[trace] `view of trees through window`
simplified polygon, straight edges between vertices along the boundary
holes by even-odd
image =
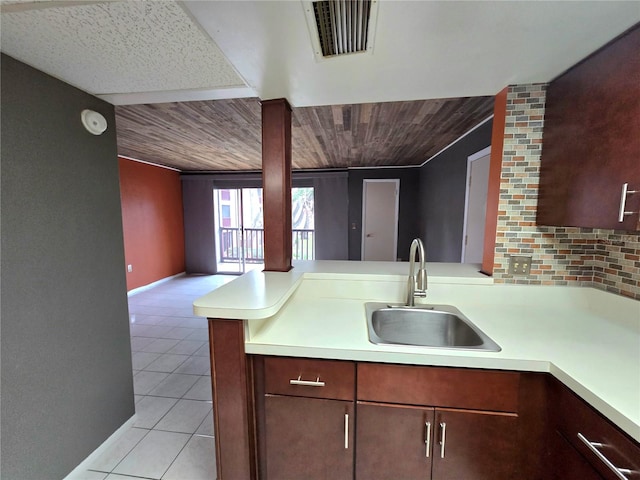
[[[240,273],[252,268],[262,267],[264,260],[264,233],[262,188],[245,188],[241,189],[214,189],[214,203],[216,215],[216,254],[219,271]],[[314,187],[294,187],[292,191],[292,250],[293,260],[313,260],[315,253],[314,216]]]
[[[305,187],[301,188],[292,188],[292,229],[310,230],[314,230],[314,189],[311,187]]]

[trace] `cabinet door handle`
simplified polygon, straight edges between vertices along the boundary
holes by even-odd
[[[299,375],[297,379],[290,379],[289,381],[290,385],[307,386],[319,387],[323,387],[325,386],[325,382],[320,380],[318,376],[315,381],[303,380],[301,379],[301,375]]]
[[[621,480],[628,480],[627,474],[637,473],[629,469],[621,468],[616,467],[605,455],[601,453],[598,449],[604,446],[604,444],[596,442],[592,442],[588,440],[585,436],[578,432],[577,436],[614,474],[618,478]]]
[[[440,454],[441,458],[445,459],[445,453],[446,433],[446,424],[447,423],[444,422],[440,423],[441,431],[441,438],[439,444],[440,442],[441,449]]]
[[[639,212],[625,211],[626,205],[627,196],[633,194],[640,192],[636,190],[628,190],[628,183],[624,183],[622,187],[621,195],[619,212],[618,221],[623,222],[625,216],[632,215]]]
[[[345,412],[344,419],[344,448],[347,449],[349,448],[349,414]]]
[[[430,449],[431,429],[431,422],[426,422],[425,425],[426,433],[425,431],[426,436],[425,441],[426,446],[425,451],[426,458],[429,458],[430,454]]]

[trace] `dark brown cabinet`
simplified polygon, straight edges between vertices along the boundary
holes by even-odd
[[[640,27],[636,27],[595,53],[549,84],[546,99],[537,217],[537,223],[541,225],[589,227],[632,231],[640,230],[640,79]],[[623,194],[625,183],[628,191],[637,191],[632,194]],[[622,208],[622,222],[618,218]]]
[[[552,480],[604,480],[597,472],[568,442],[559,432],[554,431],[550,440],[550,446],[553,453],[549,479]]]
[[[400,478],[406,480],[457,480],[462,479],[487,480],[514,479],[516,470],[517,415],[513,414],[436,408],[424,408],[407,406],[358,403],[358,421],[356,445],[356,479],[379,480],[394,480]]]
[[[367,480],[509,480],[519,478],[534,480],[640,480],[640,445],[601,415],[561,383],[549,375],[478,369],[435,367],[278,357],[254,357],[251,362],[254,385],[257,478],[264,480],[330,479]]]
[[[436,480],[456,480],[463,479],[486,480],[509,480],[517,477],[517,440],[518,418],[516,414],[476,411],[467,411],[447,409],[436,409],[435,414],[436,440],[434,444],[434,457],[431,479]]]
[[[425,480],[430,478],[433,455],[432,450],[435,429],[434,409],[417,407],[380,404],[357,403],[358,424],[356,438],[356,478],[374,480]]]
[[[258,390],[264,389],[264,395],[257,401],[263,405],[265,415],[258,418],[258,434],[263,437],[258,440],[261,447],[260,477],[275,480],[353,480],[355,424],[355,363],[293,358],[267,357],[253,364],[264,372],[258,384]]]
[[[267,478],[282,480],[316,479],[321,480],[353,480],[354,414],[353,402],[319,399],[282,396],[267,396],[265,400],[266,417],[267,469]]]
[[[548,444],[552,445],[550,452],[551,459],[549,477],[573,480],[592,479],[618,480],[622,479],[640,480],[640,445],[620,430],[557,380],[549,379],[550,437]],[[580,477],[573,473],[567,473],[570,467],[580,471],[589,472]],[[558,436],[565,441],[567,445],[559,440]]]
[[[516,478],[518,463],[518,403],[519,373],[508,372],[358,363],[357,368],[357,390],[356,479],[392,480],[397,478],[429,480],[467,479],[480,480],[508,480]]]

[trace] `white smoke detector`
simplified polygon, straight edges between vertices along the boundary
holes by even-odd
[[[86,109],[81,112],[81,118],[83,125],[87,131],[94,135],[100,135],[106,130],[108,125],[106,120],[104,116],[96,111]]]

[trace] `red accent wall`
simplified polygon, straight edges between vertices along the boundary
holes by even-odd
[[[485,229],[485,233],[482,266],[481,271],[486,274],[493,275],[494,265],[496,234],[497,224],[501,174],[506,113],[508,86],[495,95],[494,112],[492,131],[489,183],[487,197]]]
[[[127,291],[185,271],[185,260],[182,189],[178,172],[130,160],[119,157],[120,183],[125,253],[125,272],[128,265],[132,265],[134,271],[126,273],[127,283]]]

